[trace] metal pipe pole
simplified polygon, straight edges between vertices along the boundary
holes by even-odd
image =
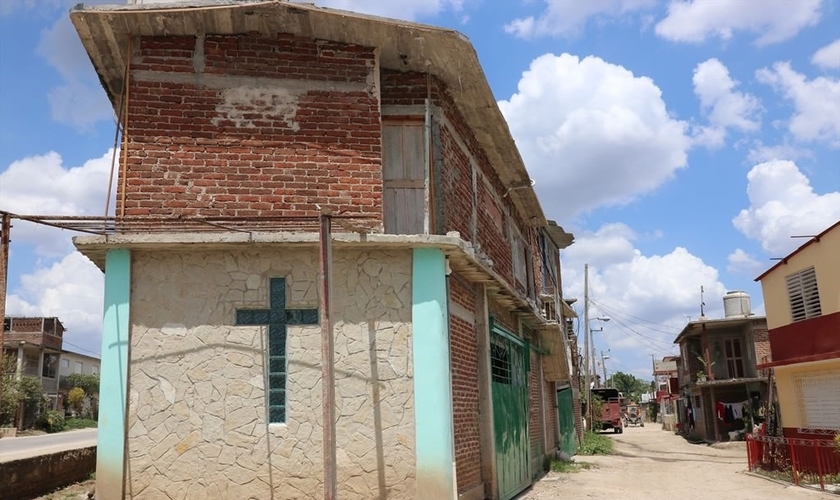
[[[588,292],[589,288],[588,271],[588,264],[585,264],[584,273],[584,339],[585,343],[584,352],[584,367],[585,385],[584,392],[587,402],[587,413],[592,414],[592,404],[590,386],[591,381],[590,376],[590,362],[589,347],[590,343],[589,312],[589,305]],[[592,430],[592,423],[590,417],[589,426]]]
[[[605,359],[603,351],[601,351],[601,360],[603,372],[603,386],[605,387],[609,387],[607,383],[607,372],[605,363]]]
[[[2,396],[5,384],[5,378],[6,374],[2,371],[5,358],[4,342],[5,340],[5,320],[6,298],[8,271],[8,265],[10,238],[11,215],[3,211],[0,222],[0,319],[3,323],[0,323],[0,400],[2,400]]]
[[[320,262],[320,319],[322,334],[322,400],[324,483],[324,500],[336,500],[336,465],[334,391],[334,343],[330,310],[331,298],[331,220],[328,214],[322,213],[319,218]]]

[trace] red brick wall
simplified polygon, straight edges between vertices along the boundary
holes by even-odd
[[[491,299],[488,299],[488,309],[489,313],[493,318],[494,322],[505,328],[511,332],[518,334],[519,330],[517,321],[510,312],[496,302]]]
[[[757,328],[753,331],[754,339],[754,345],[757,364],[767,363],[772,361],[772,355],[768,331],[766,328]]]
[[[203,44],[203,58],[193,37],[146,37],[140,40],[139,51],[133,58],[127,135],[129,139],[125,213],[130,216],[317,216],[316,203],[350,215],[374,216],[381,220],[381,141],[379,104],[369,85],[375,66],[374,49],[283,35],[272,38],[243,35],[239,36],[207,36]],[[266,79],[257,89],[254,78]]]
[[[458,491],[462,493],[481,484],[481,464],[480,455],[481,451],[478,370],[478,355],[477,338],[474,324],[450,314],[450,349],[452,373],[452,387],[455,455]],[[475,296],[456,279],[450,278],[450,302],[455,303],[474,314],[475,308]]]
[[[546,432],[548,439],[548,445],[550,449],[555,449],[559,441],[558,428],[559,425],[557,411],[557,396],[556,385],[554,382],[544,381],[544,399],[546,407]]]
[[[531,350],[528,354],[530,355],[530,369],[528,377],[529,383],[529,436],[533,460],[543,451],[543,430],[541,426],[541,416],[540,395],[541,387],[539,375],[540,366],[539,361],[539,356],[535,351]]]
[[[504,215],[505,211],[514,215],[514,222],[531,245],[532,253],[536,258],[534,273],[537,277],[541,273],[536,242],[528,233],[508,197],[503,199],[505,192],[486,155],[461,115],[451,97],[446,91],[444,85],[435,78],[427,79],[425,74],[383,70],[381,74],[382,105],[423,105],[429,89],[433,103],[443,111],[446,120],[440,127],[440,141],[443,179],[439,179],[441,188],[443,227],[445,231],[458,231],[463,239],[479,245],[481,250],[493,263],[493,269],[514,286],[510,237],[507,227],[508,222]],[[474,160],[479,171],[476,194],[472,189],[472,170],[470,156]],[[477,241],[473,241],[471,221],[474,203],[477,207]]]

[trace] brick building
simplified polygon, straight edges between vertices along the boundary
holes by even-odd
[[[106,273],[97,490],[99,498],[155,498],[164,492],[186,498],[319,498],[324,486],[322,424],[318,215],[331,210],[341,228],[332,238],[329,314],[335,340],[335,437],[338,495],[342,498],[509,499],[530,484],[559,442],[557,387],[570,385],[570,350],[563,319],[559,251],[574,240],[543,214],[531,181],[469,41],[451,30],[275,1],[168,5],[78,6],[69,14],[111,101],[122,118],[123,143],[114,235],[76,237],[76,246]]]
[[[767,373],[757,367],[759,361],[769,354],[769,345],[766,317],[752,314],[749,296],[743,292],[729,292],[724,298],[725,318],[711,319],[704,316],[688,323],[674,341],[680,348],[678,367],[680,398],[675,402],[680,423],[692,435],[708,441],[729,441],[733,434],[750,430],[749,423],[755,422],[759,417],[758,412],[767,399]]]

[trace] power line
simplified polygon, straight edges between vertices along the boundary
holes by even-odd
[[[658,342],[662,344],[666,344],[672,347],[672,343],[653,337],[648,336],[640,333],[631,328],[625,324],[620,320],[616,318],[610,318],[615,321],[617,326],[624,331],[628,331],[633,334],[643,339],[644,339],[645,344],[654,349],[659,350],[661,349],[661,346],[653,345],[650,341]]]
[[[63,339],[63,344],[66,344],[82,351],[84,351],[93,355],[96,357],[99,357],[99,354],[74,344],[68,341],[64,340]]]
[[[609,309],[615,313],[626,317],[635,319],[649,324],[661,326],[674,330],[680,330],[668,324],[660,323],[656,322],[637,317],[625,312],[611,306],[606,306],[600,303],[597,306]],[[672,332],[661,331],[663,330],[656,330],[665,333],[670,333]],[[647,326],[637,323],[634,324],[639,324],[639,326]],[[590,296],[590,302],[594,302],[593,301]]]

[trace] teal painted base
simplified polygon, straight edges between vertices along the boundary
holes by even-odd
[[[124,249],[115,249],[107,251],[105,272],[103,330],[101,353],[99,413],[97,453],[96,485],[97,499],[124,499],[127,394],[128,382],[129,310],[131,275],[131,260],[129,251]]]
[[[412,278],[413,282],[412,310],[415,411],[415,433],[417,498],[442,500],[457,499],[454,459],[454,440],[450,370],[446,272],[445,256],[441,250],[432,248],[414,249]]]

